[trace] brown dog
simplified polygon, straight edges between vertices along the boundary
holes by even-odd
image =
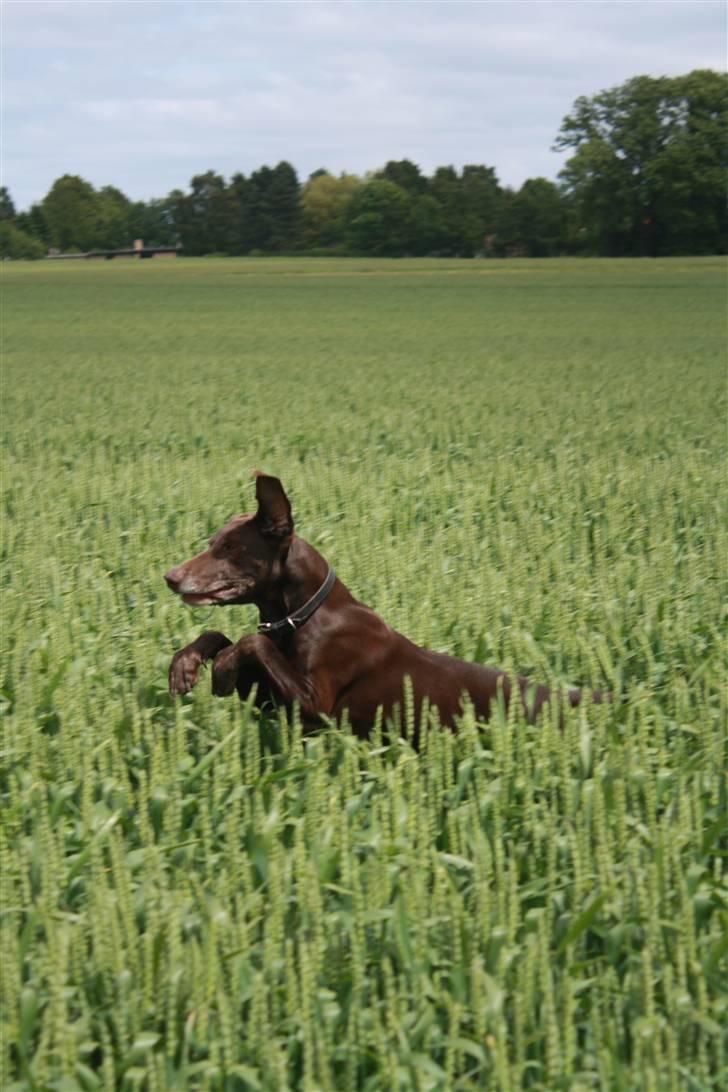
[[[507,709],[511,694],[511,680],[501,671],[420,648],[387,625],[374,611],[354,598],[313,546],[295,535],[291,507],[279,479],[256,472],[257,514],[235,517],[210,539],[209,549],[164,574],[169,587],[190,605],[256,604],[261,616],[260,630],[233,643],[219,631],[208,631],[173,656],[168,676],[171,695],[182,695],[193,689],[203,663],[213,659],[212,691],[222,697],[237,690],[244,699],[256,683],[258,702],[269,700],[290,708],[298,702],[304,724],[318,723],[321,715],[337,717],[347,710],[354,732],[366,737],[381,707],[386,718],[402,708],[404,679],[410,678],[416,719],[425,700],[438,709],[441,722],[453,728],[467,694],[479,719],[487,719],[500,692]],[[531,721],[551,695],[547,687],[518,678],[518,687],[524,712]],[[580,690],[570,690],[567,699],[573,707],[581,701]],[[603,696],[595,691],[590,698],[599,703]]]

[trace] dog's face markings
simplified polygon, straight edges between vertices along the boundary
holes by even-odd
[[[278,479],[258,474],[256,491],[259,503],[258,513],[233,517],[226,525],[209,538],[209,549],[165,573],[165,579],[170,588],[190,605],[223,605],[252,602],[264,595],[267,587],[280,576],[293,532],[293,522],[290,511],[290,505]]]

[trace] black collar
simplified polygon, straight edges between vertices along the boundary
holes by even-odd
[[[279,621],[271,622],[261,622],[258,627],[258,632],[268,636],[274,636],[289,628],[296,632],[317,609],[328,595],[332,588],[336,579],[336,572],[330,567],[322,585],[310,599],[300,608]]]

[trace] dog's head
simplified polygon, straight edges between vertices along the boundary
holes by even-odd
[[[293,521],[290,503],[279,479],[256,471],[256,495],[259,510],[254,514],[235,517],[209,539],[209,549],[167,572],[164,578],[172,591],[180,596],[188,605],[227,605],[235,603],[251,603],[265,596],[268,589],[280,580],[293,533]]]

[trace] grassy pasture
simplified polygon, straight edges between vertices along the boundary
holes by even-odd
[[[725,688],[724,273],[722,259],[656,261],[493,262],[216,260],[128,263],[15,263],[3,269],[3,609],[1,813],[2,1089],[7,1092],[338,1090],[718,1090],[728,1079]],[[190,612],[163,587],[162,572],[191,554],[232,514],[252,507],[252,466],[280,475],[293,499],[299,531],[327,556],[351,590],[419,643],[552,681],[614,689],[620,703],[575,711],[561,732],[550,722],[465,723],[457,737],[432,729],[419,755],[378,728],[366,744],[335,727],[303,740],[298,723],[260,724],[254,709],[211,698],[207,678],[181,703],[165,694],[171,652],[211,626],[236,637],[255,625],[252,608]]]

